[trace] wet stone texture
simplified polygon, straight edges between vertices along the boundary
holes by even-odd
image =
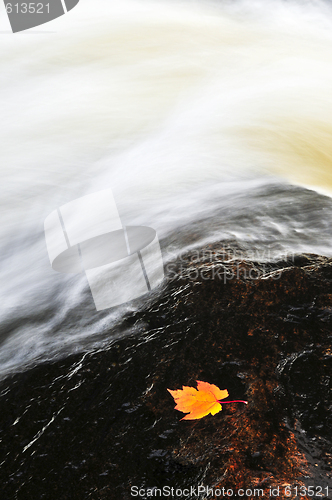
[[[245,489],[241,498],[258,498],[254,491],[262,488],[261,497],[270,498],[270,488],[279,488],[278,498],[294,498],[297,486],[300,498],[332,498],[332,417],[331,386],[332,364],[331,334],[332,316],[332,260],[310,255],[268,265],[231,259],[215,245],[207,249],[214,258],[196,260],[189,255],[169,268],[169,276],[161,295],[151,300],[147,308],[126,317],[121,326],[124,335],[102,350],[73,356],[61,361],[44,364],[1,381],[1,435],[0,464],[1,500],[37,500],[130,499],[133,485],[143,489],[139,498],[148,498],[149,488],[173,487],[182,490],[194,487],[189,497],[178,491],[176,498],[223,498],[237,497],[239,488]],[[185,385],[196,385],[195,380],[207,381],[229,391],[229,399],[247,399],[249,404],[228,404],[216,415],[193,421],[179,421],[183,414],[174,409],[174,401],[166,389],[177,389]],[[198,485],[208,486],[221,495],[198,492]],[[305,495],[307,486],[312,486],[314,495]]]

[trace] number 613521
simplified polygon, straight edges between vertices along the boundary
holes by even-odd
[[[29,13],[32,14],[38,14],[49,13],[50,11],[50,4],[36,3],[24,3],[20,4],[18,3],[14,4],[10,3],[6,3],[6,10],[8,14],[15,13],[20,14],[18,13],[25,14]]]

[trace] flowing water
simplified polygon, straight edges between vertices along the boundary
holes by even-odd
[[[326,2],[264,1],[195,1],[171,2],[140,0],[81,0],[77,7],[66,15],[37,29],[12,35],[3,8],[0,21],[1,157],[1,207],[0,372],[2,376],[31,364],[77,351],[101,347],[112,339],[112,326],[121,323],[122,316],[138,305],[132,303],[97,313],[90,297],[85,276],[60,275],[50,268],[43,232],[43,220],[55,208],[78,197],[111,187],[124,225],[149,225],[158,231],[166,262],[191,245],[213,240],[235,240],[262,259],[294,252],[311,252],[332,256],[331,216],[332,211],[332,9]],[[195,241],[181,238],[184,233],[190,234],[195,228]]]

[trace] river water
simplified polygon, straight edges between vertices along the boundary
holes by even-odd
[[[4,9],[0,12],[1,170],[0,353],[0,376],[23,369],[35,363],[83,350],[101,348],[112,340],[113,330],[127,312],[144,305],[144,300],[96,313],[84,275],[63,275],[51,270],[43,232],[44,217],[62,204],[105,188],[111,188],[124,224],[150,226],[157,230],[166,263],[192,245],[219,240],[237,242],[262,260],[299,252],[309,252],[332,256],[331,218],[332,214],[332,8],[325,2],[240,1],[228,2],[117,0],[81,1],[77,7],[63,17],[33,30],[12,35]]]

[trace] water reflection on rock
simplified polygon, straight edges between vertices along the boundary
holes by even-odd
[[[61,361],[44,364],[1,381],[1,479],[3,499],[100,499],[131,498],[131,486],[146,488],[169,486],[182,489],[201,484],[215,488],[247,489],[262,488],[266,497],[270,487],[281,487],[279,498],[285,498],[284,487],[306,486],[332,487],[331,466],[331,385],[332,259],[305,254],[291,260],[266,264],[229,258],[235,249],[230,243],[228,256],[224,244],[206,246],[211,255],[219,255],[223,247],[223,259],[196,262],[189,254],[174,265],[179,272],[170,277],[162,294],[154,298],[146,309],[128,314],[120,327],[132,333],[97,351],[71,356]],[[249,405],[225,405],[219,414],[194,421],[180,422],[182,414],[174,410],[174,403],[167,390],[195,384],[197,378],[228,389],[231,399],[248,399]],[[244,271],[229,279],[232,268]],[[193,280],[189,271],[194,268],[199,271]],[[202,494],[194,493],[191,498],[207,498]],[[253,268],[260,273],[251,278],[250,272]]]

